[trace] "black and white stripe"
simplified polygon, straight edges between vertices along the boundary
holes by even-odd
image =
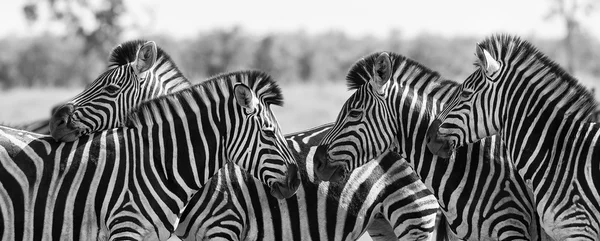
[[[298,133],[287,135],[288,145],[292,148],[299,165],[302,182],[295,197],[283,200],[278,200],[266,194],[266,187],[234,165],[229,165],[218,173],[204,189],[192,198],[182,215],[176,234],[184,240],[201,240],[221,238],[228,240],[356,240],[369,229],[378,228],[372,226],[375,220],[382,220],[393,232],[392,238],[398,240],[428,240],[434,228],[438,206],[435,198],[408,164],[398,154],[391,152],[371,162],[356,170],[346,179],[338,183],[322,182],[314,183],[312,160],[317,144],[330,128],[330,124]]]
[[[62,106],[57,108],[50,120],[50,134],[56,139],[62,141],[72,141],[81,135],[122,126],[131,108],[138,105],[146,100],[177,91],[190,86],[190,82],[184,77],[166,52],[157,47],[153,41],[136,40],[123,43],[118,46],[111,52],[107,71],[102,74],[82,92]],[[67,113],[69,118],[64,118]]]
[[[178,216],[191,197],[228,161],[236,163],[268,185],[273,193],[283,196],[291,196],[298,186],[296,164],[270,109],[271,104],[281,104],[282,98],[279,88],[267,75],[256,71],[247,71],[217,76],[199,85],[144,103],[129,114],[127,127],[113,129],[84,136],[69,143],[57,142],[50,138],[9,128],[0,127],[0,234],[3,240],[99,240],[112,239],[129,240],[166,240],[174,230]]]
[[[311,225],[313,231],[324,232],[318,229],[318,224],[333,223],[345,224],[346,220],[340,220],[348,215],[348,224],[345,230],[332,236],[331,239],[343,237],[356,237],[361,234],[369,227],[368,224],[374,219],[366,215],[376,214],[383,222],[390,223],[386,220],[392,220],[393,227],[389,224],[390,229],[395,229],[398,233],[392,235],[391,238],[404,237],[415,237],[428,234],[431,230],[432,226],[431,219],[431,203],[426,201],[432,199],[431,195],[419,194],[414,203],[403,204],[398,207],[390,206],[385,207],[387,211],[385,218],[381,211],[381,197],[372,203],[365,200],[366,194],[355,189],[345,190],[346,196],[350,200],[338,200],[333,192],[322,191],[315,193],[319,188],[311,182],[312,179],[303,178],[304,186],[309,186],[303,189],[316,198],[337,200],[338,201],[328,202],[327,210],[337,210],[340,214],[333,217],[321,217],[320,221]],[[226,180],[230,187],[236,186],[247,187],[247,185],[253,185],[256,189],[246,189],[247,195],[257,197],[261,200],[270,200],[270,202],[278,202],[266,193],[268,189],[245,173],[240,172],[239,167],[233,166],[228,167],[228,173],[234,173],[234,170],[245,178],[239,178],[233,175],[234,174],[225,176],[226,171],[220,171],[214,179],[217,180]],[[288,143],[294,146],[295,154],[297,158],[305,159],[311,147],[315,147],[325,131],[332,125],[325,126],[289,136]],[[138,50],[146,41],[135,41],[122,44],[112,51],[109,65],[109,69],[125,66],[135,61]],[[229,230],[227,225],[222,225],[223,220],[220,215],[207,217],[205,212],[196,211],[198,212],[183,215],[187,217],[201,217],[193,221],[193,225],[200,226],[205,226],[216,225],[209,230],[203,231],[202,229],[189,231],[187,232],[194,232],[198,235],[204,233],[207,237],[211,236],[210,232],[216,232],[216,235],[226,235],[225,230]],[[389,195],[390,191],[380,186],[375,193],[381,196],[385,195],[398,200],[404,200],[397,192],[404,191],[416,190],[424,187],[421,185],[401,186],[410,184],[397,183],[387,180],[383,180],[382,171],[377,171],[373,172],[361,172],[358,178],[366,181],[376,178],[381,178],[383,183],[388,182],[399,190],[395,193],[399,196]],[[101,86],[110,84],[109,78],[105,78],[95,82],[85,93],[88,93],[86,103],[100,103],[102,98],[105,98],[102,93],[102,88],[90,89],[96,86]],[[154,84],[137,85],[133,87],[141,89],[134,91],[138,93],[151,93],[152,86],[166,86],[165,82],[171,80],[170,78],[161,78],[166,74],[159,74],[165,71],[155,71],[157,77],[145,80],[156,82]],[[274,232],[275,228],[282,226],[265,224],[263,225],[245,225],[243,228],[232,231],[233,237],[241,237],[239,233],[248,230],[254,230],[259,233],[265,233]],[[227,195],[233,196],[236,192],[228,189],[217,191],[209,187],[216,185],[214,180],[207,188],[202,188],[199,193],[208,193],[208,197],[217,198],[216,200],[226,200],[220,197],[222,193],[235,193]],[[112,121],[108,118],[116,118],[116,115],[106,115],[96,120],[98,128],[108,127],[125,123]],[[416,213],[412,219],[421,223],[412,227],[406,227],[406,223],[399,222],[398,217],[404,217],[400,214],[412,213]],[[295,217],[306,216],[308,211],[306,202],[300,202],[299,209],[288,210],[289,213],[293,213]],[[343,203],[352,203],[352,207],[360,207],[364,205],[368,210],[373,210],[368,213],[358,213],[360,209],[345,210],[337,208]],[[159,60],[157,66],[167,65],[170,66],[176,66],[168,57],[159,57],[164,55],[163,50],[158,49]],[[199,194],[192,197],[192,205],[206,205],[206,195],[200,200]],[[414,204],[419,200],[424,200],[425,205],[420,206],[408,211],[400,209]],[[139,105],[139,100],[122,103],[127,106],[123,109],[130,110]],[[219,207],[233,205],[220,202],[215,203],[210,203],[209,207],[218,210]],[[273,212],[275,216],[280,215],[283,217],[288,217],[280,212],[281,208],[274,208],[263,211],[269,212]],[[290,228],[281,230],[282,233],[299,234],[302,232],[296,229]],[[388,174],[384,177],[398,178],[393,171],[398,168],[388,169]],[[331,190],[337,190],[344,185],[335,185]],[[185,78],[178,73],[177,76],[186,83]],[[248,213],[245,218],[252,218],[253,213]],[[128,83],[134,81],[125,79],[120,82]],[[415,232],[409,233],[404,233],[405,230],[416,230]],[[259,210],[263,207],[259,206],[249,208]],[[122,106],[113,106],[110,108],[124,108]],[[366,184],[368,188],[373,183],[367,182]],[[266,235],[266,237],[273,239],[275,236]],[[114,111],[114,113],[122,113],[125,111]],[[401,172],[402,175],[410,175],[405,172]],[[232,200],[232,203],[239,202],[239,200]],[[119,79],[117,75],[112,80]],[[308,172],[312,177],[312,170]],[[348,214],[342,215],[343,212],[348,212]],[[151,95],[146,95],[143,97],[151,97]],[[245,212],[237,210],[240,214]],[[288,222],[295,221],[290,218]],[[100,91],[100,93],[94,93],[94,91]],[[301,140],[294,140],[297,138],[301,138]],[[351,223],[355,225],[352,229]],[[121,75],[120,79],[126,76]],[[415,198],[411,196],[405,198]],[[189,210],[194,210],[190,206]],[[316,235],[320,238],[322,235]],[[29,127],[30,125],[21,127]],[[324,237],[329,237],[328,234]],[[355,196],[359,198],[352,198]]]
[[[437,120],[431,128],[433,136],[429,146],[432,151],[442,155],[448,155],[455,147],[476,141],[487,136],[499,133],[500,139],[505,142],[509,157],[506,161],[512,161],[532,192],[544,230],[557,240],[600,240],[600,146],[598,142],[600,131],[597,125],[588,121],[595,118],[596,102],[591,94],[559,66],[539,51],[531,44],[517,37],[505,35],[495,35],[484,40],[477,48],[477,69],[462,83],[461,91],[439,115]]]
[[[446,218],[450,229],[459,239],[472,240],[503,240],[510,239],[533,240],[542,238],[532,200],[524,182],[518,175],[512,164],[506,161],[505,147],[498,137],[492,137],[458,150],[450,161],[436,157],[426,149],[427,128],[438,111],[457,91],[459,84],[442,78],[439,74],[403,56],[391,53],[377,53],[366,57],[354,65],[347,76],[349,87],[357,90],[344,105],[332,129],[323,139],[315,160],[315,169],[317,176],[325,180],[342,178],[349,171],[354,169],[387,150],[396,146],[411,164],[424,182],[436,196]]]

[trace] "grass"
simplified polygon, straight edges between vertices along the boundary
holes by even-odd
[[[334,121],[338,113],[339,109],[352,92],[346,91],[345,83],[340,82],[335,83],[317,84],[304,85],[302,84],[295,84],[283,85],[281,88],[284,93],[285,103],[283,107],[272,107],[285,133],[289,133],[299,131],[330,122]],[[49,89],[14,89],[7,91],[0,91],[0,123],[9,124],[16,124],[29,122],[50,117],[50,112],[51,108],[70,99],[82,90],[81,88],[53,88]]]

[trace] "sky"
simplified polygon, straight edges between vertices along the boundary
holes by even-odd
[[[423,33],[437,34],[447,36],[483,36],[500,32],[519,35],[558,38],[564,36],[565,30],[561,22],[556,19],[544,19],[549,12],[551,0],[504,0],[500,1],[482,0],[398,0],[394,1],[372,0],[365,1],[351,0],[308,0],[296,1],[274,0],[225,0],[211,1],[171,0],[125,0],[130,12],[126,17],[125,21],[135,20],[143,26],[128,29],[127,35],[132,38],[151,34],[162,33],[178,38],[194,37],[200,31],[238,26],[251,33],[261,34],[284,31],[290,32],[301,30],[311,33],[318,33],[333,30],[343,31],[351,35],[359,36],[364,35],[386,36],[393,29],[399,30],[403,35],[408,37]],[[36,34],[42,31],[52,31],[50,26],[29,26],[23,17],[22,6],[28,0],[12,0],[0,2],[1,15],[0,36]],[[591,15],[582,18],[584,27],[600,40],[600,29],[591,25],[600,22],[600,8]]]

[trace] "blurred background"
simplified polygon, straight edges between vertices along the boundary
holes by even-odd
[[[0,123],[16,124],[49,117],[51,107],[72,97],[98,76],[106,66],[108,53],[121,42],[138,38],[153,40],[170,55],[189,79],[197,83],[209,76],[223,72],[249,68],[267,71],[281,83],[286,99],[285,107],[276,110],[285,132],[293,132],[333,121],[339,108],[350,93],[346,90],[344,78],[349,67],[361,57],[377,51],[393,51],[414,59],[450,78],[460,80],[473,70],[475,43],[494,33],[508,33],[518,35],[530,41],[592,89],[600,84],[600,5],[598,0],[506,0],[501,2],[488,0],[359,1],[353,0],[314,0],[292,1],[263,0],[247,1],[222,0],[218,1],[150,0],[13,0],[0,2],[0,109]]]
[[[209,76],[227,71],[252,68],[267,71],[281,83],[286,100],[285,108],[275,109],[285,132],[293,132],[333,121],[340,107],[351,92],[347,91],[344,78],[351,65],[361,57],[377,51],[393,51],[414,59],[449,78],[460,80],[473,70],[475,43],[494,33],[508,33],[518,35],[532,42],[592,90],[600,86],[600,5],[599,0],[506,0],[502,1],[480,0],[363,1],[349,0],[311,0],[295,1],[261,0],[245,1],[221,0],[217,1],[151,0],[12,0],[0,2],[0,114],[0,124],[18,124],[49,117],[51,107],[72,97],[98,76],[106,66],[108,54],[112,48],[121,42],[138,38],[153,40],[172,57],[184,74],[192,81],[199,82]]]

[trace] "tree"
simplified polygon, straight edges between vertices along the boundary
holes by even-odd
[[[24,15],[30,23],[46,21],[61,25],[65,30],[67,35],[74,35],[83,39],[84,43],[83,51],[86,55],[92,51],[104,58],[119,41],[122,32],[124,27],[119,18],[126,13],[126,7],[122,0],[93,1],[91,0],[32,0],[23,7]],[[49,20],[43,17],[48,16]]]
[[[564,23],[566,32],[564,39],[567,71],[573,73],[574,69],[574,65],[575,39],[583,30],[581,26],[581,17],[588,15],[593,11],[597,3],[596,0],[549,0],[552,2],[551,9],[545,19],[560,18],[563,23]]]

